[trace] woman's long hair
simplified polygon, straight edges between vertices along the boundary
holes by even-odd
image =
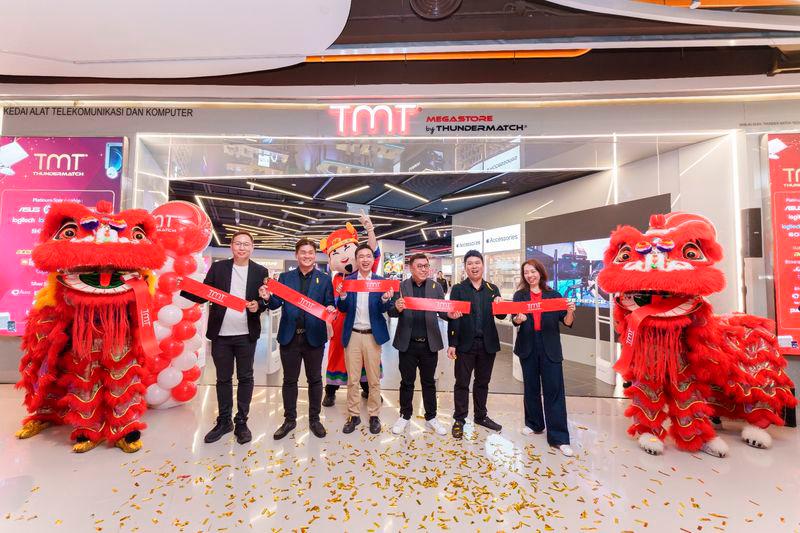
[[[520,268],[520,282],[517,290],[530,290],[530,286],[525,279],[524,273],[526,265],[530,265],[536,269],[540,276],[539,287],[542,291],[551,290],[549,286],[547,285],[548,277],[543,263],[535,259],[529,259],[522,264]]]

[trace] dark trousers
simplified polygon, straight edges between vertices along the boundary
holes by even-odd
[[[534,332],[533,352],[527,357],[519,359],[522,367],[524,387],[524,407],[525,425],[535,431],[541,431],[545,429],[545,421],[547,432],[547,440],[550,445],[557,446],[570,443],[568,428],[562,362],[552,362],[546,355],[540,332]],[[542,407],[542,399],[544,403],[544,413]]]
[[[454,420],[465,422],[469,408],[469,386],[474,371],[473,397],[474,419],[479,420],[487,416],[487,407],[488,389],[496,354],[485,351],[483,339],[477,338],[470,349],[465,352],[457,352],[457,357],[455,363],[455,374],[454,397],[455,409]]]
[[[298,381],[302,362],[305,369],[306,378],[308,383],[309,413],[309,421],[320,421],[322,390],[322,364],[324,345],[319,347],[313,347],[309,345],[304,334],[297,334],[288,345],[280,345],[280,353],[283,370],[283,379],[282,394],[284,409],[284,415],[287,420],[296,420],[297,414]]]
[[[426,421],[437,417],[437,406],[435,376],[438,360],[438,353],[430,350],[426,342],[417,342],[411,341],[407,351],[399,353],[399,367],[401,378],[399,397],[400,409],[400,415],[407,420],[411,418],[413,411],[413,396],[417,370],[419,370]]]
[[[237,378],[237,408],[236,421],[243,422],[247,421],[253,390],[253,368],[256,343],[251,342],[248,335],[238,335],[234,336],[220,336],[212,342],[212,357],[216,370],[216,391],[220,418],[231,419],[233,403],[232,388],[232,379],[235,363]]]

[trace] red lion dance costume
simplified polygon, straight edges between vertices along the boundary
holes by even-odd
[[[701,450],[717,457],[727,456],[728,445],[716,435],[711,416],[743,419],[746,423],[741,435],[744,441],[753,447],[768,448],[772,439],[765,430],[770,424],[784,425],[779,414],[784,407],[794,407],[797,403],[790,390],[792,382],[784,372],[785,359],[778,353],[773,321],[744,314],[716,315],[704,297],[722,290],[725,284],[723,273],[713,265],[723,258],[714,227],[705,217],[683,213],[651,216],[650,227],[644,234],[630,226],[620,227],[612,233],[598,282],[605,291],[616,294],[615,322],[622,346],[621,356],[615,368],[630,385],[625,393],[633,401],[625,414],[634,420],[628,431],[649,454],[661,454],[667,431],[662,424],[670,418],[669,432],[678,448],[689,451]]]
[[[51,273],[44,287],[37,293],[22,343],[21,378],[17,386],[25,390],[25,405],[30,414],[17,434],[19,438],[30,438],[52,424],[70,424],[74,452],[86,452],[105,440],[126,452],[135,452],[141,448],[140,432],[147,426],[139,420],[145,410],[145,355],[139,339],[141,330],[131,323],[138,306],[144,324],[148,321],[149,294],[154,280],[149,271],[161,267],[165,260],[164,250],[153,239],[156,229],[153,217],[146,210],[132,209],[113,215],[110,202],[99,202],[95,211],[76,203],[53,204],[46,217],[38,245],[33,249],[32,258],[37,268]]]

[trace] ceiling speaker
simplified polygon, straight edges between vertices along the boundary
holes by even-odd
[[[422,18],[432,20],[437,20],[446,18],[457,12],[463,0],[410,0],[410,6],[415,13]]]

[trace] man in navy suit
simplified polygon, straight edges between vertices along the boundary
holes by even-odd
[[[301,362],[305,369],[308,385],[309,407],[309,429],[319,439],[326,435],[326,431],[320,420],[322,393],[322,363],[324,346],[328,339],[326,323],[294,305],[268,292],[265,285],[258,290],[261,298],[267,301],[268,309],[275,310],[283,306],[283,310],[279,325],[278,339],[284,376],[282,390],[285,421],[274,434],[274,440],[280,440],[296,427],[298,386]],[[279,282],[326,306],[329,312],[335,312],[333,290],[330,277],[315,268],[316,260],[316,244],[309,239],[303,238],[296,243],[295,248],[298,268],[280,275]]]
[[[381,430],[379,415],[381,404],[380,381],[381,355],[381,345],[389,341],[389,332],[384,314],[392,304],[393,290],[384,293],[374,292],[343,293],[337,304],[340,311],[345,312],[346,316],[342,336],[342,343],[345,348],[345,360],[348,371],[348,386],[347,403],[349,416],[343,428],[345,434],[351,433],[360,422],[360,372],[352,370],[365,368],[369,386],[368,409],[370,420],[369,428],[371,433],[376,434]],[[355,255],[358,272],[345,278],[349,280],[381,280],[385,278],[371,274],[374,261],[374,252],[368,244],[361,244],[356,248]]]

